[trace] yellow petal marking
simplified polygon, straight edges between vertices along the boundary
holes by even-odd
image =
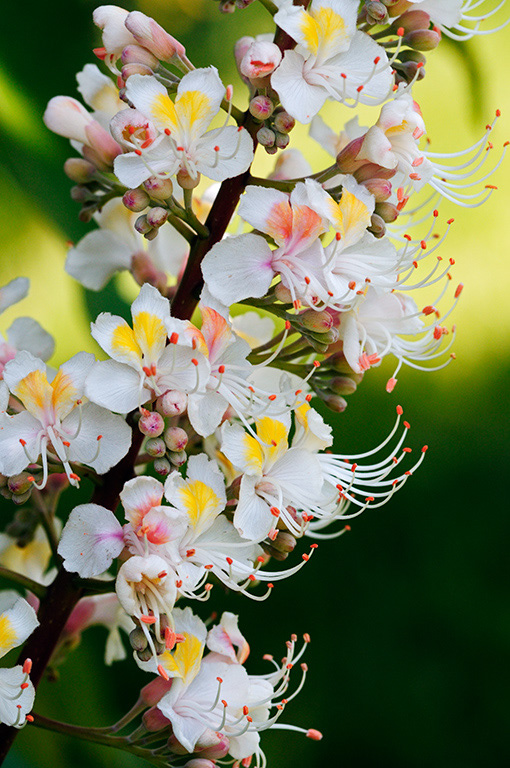
[[[371,218],[369,211],[366,205],[348,190],[344,189],[342,195],[340,202],[338,204],[331,200],[331,207],[334,216],[336,229],[341,234],[341,238],[351,240],[361,236],[366,228],[370,226]]]
[[[313,12],[303,14],[301,24],[301,32],[304,38],[305,44],[312,54],[317,55],[320,47],[337,47],[345,43],[347,36],[343,17],[336,13],[330,8],[322,7]]]
[[[187,481],[184,486],[178,489],[178,494],[186,510],[192,526],[196,530],[198,529],[202,530],[210,524],[220,511],[221,503],[218,497],[211,487],[199,480]]]
[[[4,655],[18,644],[17,638],[17,634],[12,624],[7,615],[3,614],[0,617],[0,657]]]
[[[262,469],[264,462],[264,451],[258,440],[245,433],[243,440],[243,458],[248,468],[258,473],[262,474]]]
[[[142,311],[133,317],[133,332],[136,342],[146,359],[149,357],[151,362],[156,362],[162,353],[166,344],[167,332],[164,324],[158,316],[145,311]]]
[[[308,411],[311,410],[311,406],[305,401],[302,405],[295,409],[294,413],[298,421],[303,427],[308,432]]]
[[[53,391],[51,386],[44,371],[38,369],[31,372],[21,380],[13,390],[13,394],[20,399],[25,407],[34,417],[39,419],[43,414],[51,412]]]
[[[178,130],[178,118],[176,112],[175,105],[167,94],[159,94],[154,100],[151,109],[152,116],[155,122],[170,129],[172,133],[177,132]]]
[[[405,132],[408,130],[408,121],[403,119],[402,123],[388,128],[385,131],[386,136],[389,136]]]
[[[53,390],[52,397],[52,404],[57,416],[62,419],[71,411],[79,398],[79,394],[74,385],[73,379],[68,375],[59,370],[51,385]]]
[[[173,654],[169,651],[165,651],[158,659],[164,668],[171,677],[181,677],[185,683],[189,684],[195,677],[199,670],[203,652],[203,645],[197,637],[187,633],[183,633],[185,640],[178,644]]]
[[[264,417],[256,422],[257,432],[258,437],[264,442],[264,451],[266,462],[273,462],[283,454],[288,449],[288,443],[287,439],[288,431],[287,427],[280,421],[269,417]]]
[[[142,352],[135,339],[133,331],[127,324],[122,323],[117,326],[112,335],[111,345],[113,351],[132,360],[138,360],[141,365]]]
[[[185,91],[178,95],[175,102],[175,109],[182,130],[201,135],[206,126],[210,120],[211,101],[207,95],[200,91]],[[195,131],[192,130],[195,125]]]

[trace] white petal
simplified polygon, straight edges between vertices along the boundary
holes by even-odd
[[[164,485],[155,478],[143,476],[132,479],[125,483],[124,487],[120,495],[121,502],[124,508],[126,518],[135,529],[140,524],[143,518],[152,508],[160,505],[163,497]]]
[[[127,243],[112,232],[105,230],[95,230],[86,235],[73,247],[68,251],[65,267],[66,272],[87,288],[98,291],[103,288],[114,274],[118,271],[129,269],[134,251]]]
[[[81,425],[78,435],[71,440],[69,450],[69,461],[78,461],[92,467],[99,474],[103,474],[118,463],[128,451],[131,444],[132,432],[122,416],[117,415],[93,403],[86,403],[82,409],[82,418]],[[71,435],[75,434],[78,427],[79,415],[76,408],[64,421],[61,428]],[[99,451],[95,459],[97,451],[99,447]]]
[[[32,633],[39,624],[36,614],[32,606],[23,598],[16,595],[15,600],[8,607],[4,607],[0,615],[2,631],[0,638],[0,658],[14,648],[22,644]]]
[[[129,366],[112,360],[96,362],[87,379],[85,390],[86,396],[93,402],[105,408],[121,413],[128,413],[149,400],[151,396],[150,390],[140,386],[140,374]]]
[[[33,319],[28,317],[21,317],[16,319],[7,331],[7,338],[10,345],[18,350],[25,350],[44,361],[48,360],[54,352],[55,344],[53,337],[41,327],[39,323]]]
[[[215,181],[220,182],[238,175],[242,173],[248,169],[253,159],[253,140],[246,129],[233,126],[215,129],[205,134],[198,142],[195,159],[197,170],[205,176]],[[219,146],[218,152],[213,148]]]
[[[38,436],[42,429],[42,424],[27,411],[22,411],[21,413],[10,416],[4,413],[0,413],[0,472],[8,477],[22,472],[30,463],[27,452],[31,460],[36,460],[39,453],[38,447],[39,445]],[[19,440],[24,440],[26,444],[24,449]]]
[[[13,304],[17,303],[26,297],[28,293],[30,284],[28,278],[20,277],[12,280],[0,289],[0,314]]]
[[[256,492],[255,486],[259,478],[247,475],[243,475],[241,482],[239,497],[239,501],[233,518],[234,526],[242,537],[254,542],[259,542],[266,538],[269,532],[274,525],[275,519],[271,512],[268,503],[258,496]]]
[[[63,530],[58,547],[58,552],[64,560],[64,566],[68,571],[76,572],[83,578],[98,576],[107,570],[115,558],[119,556],[124,547],[122,527],[112,512],[104,507],[90,503],[77,506],[72,511]]]
[[[224,397],[217,392],[209,391],[203,394],[197,394],[189,395],[188,400],[188,417],[193,428],[200,435],[204,437],[211,435],[221,422],[223,416],[228,407],[228,403]]]
[[[26,680],[26,676],[21,665],[8,669],[0,669],[0,723],[9,726],[21,727],[25,724],[26,716],[31,710],[33,706],[35,695],[35,688],[30,680]],[[12,699],[12,691],[17,689],[21,693]],[[27,687],[21,690],[21,685],[27,682]]]
[[[311,85],[306,81],[304,72],[305,60],[302,55],[293,50],[287,50],[280,65],[271,77],[271,85],[278,93],[285,110],[299,121],[306,124],[318,113],[328,97],[328,92],[321,85]]]
[[[272,264],[272,251],[262,237],[250,233],[234,237],[230,237],[214,245],[212,249],[207,253],[202,263],[202,272],[208,288],[213,295],[228,306],[249,297],[259,298],[265,295],[270,285],[274,275]]]

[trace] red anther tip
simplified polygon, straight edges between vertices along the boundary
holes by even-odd
[[[167,681],[169,680],[169,678],[168,674],[164,668],[160,663],[157,668],[157,670],[161,677]]]
[[[311,281],[309,277],[307,276],[305,276],[304,280],[307,285],[309,285]]]
[[[360,92],[362,91],[364,87],[365,86],[361,85],[356,88],[358,89],[356,89],[358,93],[362,93]]]
[[[204,586],[204,590],[207,592],[210,592],[212,590],[213,586],[213,585],[208,583]]]
[[[250,574],[248,577],[249,580],[251,581],[255,581],[256,579],[256,578],[254,574]]]
[[[286,320],[285,323],[285,328],[286,330],[290,330],[291,326],[291,324],[289,320]]]
[[[454,294],[455,298],[458,298],[462,292],[464,286],[462,285],[464,284],[459,284]]]
[[[35,478],[31,475],[30,475],[27,477],[27,481],[31,482],[35,482]]]
[[[346,525],[344,528],[345,531],[351,531],[351,527],[350,525]]]
[[[314,360],[313,362],[313,366],[316,368],[320,367],[320,362],[318,360]]]
[[[312,394],[308,394],[305,396],[305,400],[309,403],[312,399]]]
[[[302,558],[306,563],[309,559],[309,555],[305,553],[303,555],[302,553]]]
[[[368,496],[370,497],[366,497],[365,501],[368,502],[372,502],[374,501],[374,497],[372,496]]]
[[[496,116],[499,117],[501,116],[501,112],[498,108],[496,111]]]
[[[21,689],[24,690],[29,687],[29,683],[22,683],[20,686]]]
[[[212,564],[206,564],[208,565],[204,565],[204,569],[209,570],[210,570],[215,566]]]
[[[179,334],[175,332],[173,332],[170,337],[169,341],[171,342],[169,343],[175,344],[178,342]]]
[[[28,714],[27,716],[26,714],[26,721],[30,723],[34,722],[34,717],[32,715]]]
[[[306,663],[302,663],[300,666],[303,671],[306,672],[308,671],[308,667]],[[285,703],[287,703],[286,700]]]
[[[433,212],[433,216],[437,218],[439,216],[439,212],[436,208]]]
[[[499,188],[497,186],[493,185],[485,185],[486,190],[487,189],[496,190]]]
[[[70,473],[70,478],[75,480],[80,481],[80,477],[75,473]]]
[[[23,665],[23,666],[22,670],[24,674],[30,674],[32,667],[32,660],[30,659],[26,659]]]
[[[135,149],[134,152],[137,156],[141,156],[142,155],[142,151],[139,149]]]
[[[268,589],[272,589],[274,588],[274,584],[272,583],[268,583]]]
[[[195,549],[190,549],[186,551],[186,556],[189,557],[193,557],[191,556],[195,555]]]
[[[386,392],[391,393],[394,389],[397,383],[397,379],[393,377],[392,377],[387,381],[386,388]]]
[[[261,555],[256,558],[257,562],[262,563],[263,563],[265,559],[263,555],[262,557]]]
[[[253,719],[252,717],[248,715],[246,719],[247,719],[247,721],[251,723],[252,721],[253,723]]]
[[[227,702],[225,700],[221,700],[221,702],[225,708],[228,706]]]
[[[191,361],[194,366],[198,366],[198,360],[196,358],[192,358],[192,360]]]
[[[221,684],[223,683],[223,679],[220,677],[218,677],[216,678],[219,683]]]
[[[268,398],[271,402],[272,401],[276,400],[276,394],[271,394],[273,395],[269,395]]]
[[[20,438],[19,440],[20,444],[24,447],[26,446],[26,441],[24,439]]]
[[[424,445],[422,448],[422,453],[423,453],[427,452],[428,448],[428,445]]]
[[[306,736],[311,739],[316,741],[320,741],[323,737],[322,733],[319,731],[315,729],[309,729],[307,732]]]
[[[454,219],[452,218],[448,220],[447,223],[449,225],[451,225],[454,221]]]
[[[221,375],[222,374],[225,372],[225,365],[221,365],[218,367],[218,371]]]
[[[156,617],[154,616],[142,615],[138,618],[144,623],[150,625],[156,623]]]
[[[310,635],[308,633],[304,633],[303,638],[304,642],[306,643],[310,643],[311,641]]]
[[[249,713],[249,708],[247,706],[243,706],[243,713],[244,715],[248,715]]]
[[[318,544],[316,543],[314,543],[310,545],[311,550],[312,549],[316,549],[318,548]]]
[[[167,576],[167,572],[166,571],[162,571],[156,576],[161,579],[166,577]]]
[[[356,282],[354,281],[350,281],[348,284],[349,289],[354,290],[356,287]]]
[[[403,27],[399,27],[397,31],[397,35],[400,37],[403,37],[405,33],[405,29]]]
[[[410,429],[410,426],[409,422],[405,421],[403,423],[405,428],[408,429]]]
[[[412,449],[408,447],[404,447],[403,450],[403,452],[407,453],[411,453],[412,451]]]
[[[214,148],[214,151],[219,152],[220,150],[220,148],[217,144]]]
[[[182,580],[176,580],[176,588],[179,589],[182,587]]]
[[[226,557],[226,560],[229,565],[232,565],[233,561],[234,560],[230,557]]]

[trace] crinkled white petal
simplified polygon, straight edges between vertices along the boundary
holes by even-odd
[[[63,530],[58,547],[58,552],[64,561],[64,567],[71,572],[76,572],[83,578],[98,576],[107,570],[115,558],[119,556],[124,547],[122,526],[111,511],[97,504],[88,503],[75,507],[72,511]]]

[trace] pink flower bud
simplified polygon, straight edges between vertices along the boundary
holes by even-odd
[[[333,325],[333,317],[329,312],[325,311],[318,312],[310,309],[299,315],[299,319],[304,328],[315,333],[324,333],[331,329]]]
[[[140,694],[141,699],[149,706],[151,707],[157,704],[166,693],[170,690],[173,680],[171,679],[167,681],[160,676],[158,676],[142,688]]]
[[[159,228],[167,221],[168,217],[168,211],[160,206],[157,206],[150,209],[147,214],[147,220],[150,225],[155,228]]]
[[[86,184],[91,180],[96,172],[96,167],[85,159],[73,157],[67,159],[64,164],[64,171],[68,178],[79,184]]]
[[[117,6],[111,5],[104,5],[95,9],[93,13],[93,21],[102,31],[103,44],[107,54],[115,58],[119,58],[124,48],[129,45],[137,42],[127,29],[124,23],[128,15],[128,11]]]
[[[141,189],[137,188],[135,189],[130,189],[125,192],[122,199],[124,206],[129,210],[135,212],[141,212],[150,205],[150,199],[147,193]]]
[[[285,304],[292,303],[292,295],[289,289],[280,282],[276,285],[275,290],[275,296],[277,300]]]
[[[405,34],[417,30],[427,30],[430,25],[430,17],[428,13],[420,10],[412,10],[402,14],[396,23],[394,22],[393,26],[404,29]]]
[[[115,157],[121,152],[121,148],[108,132],[98,123],[78,101],[70,97],[58,96],[50,100],[44,114],[43,120],[48,128],[59,135],[79,142],[91,148],[94,153],[94,157],[107,166],[111,165]]]
[[[403,39],[403,43],[419,51],[427,51],[432,50],[438,46],[441,40],[441,36],[440,32],[428,29],[419,29],[406,34]]]
[[[363,164],[363,160],[356,160],[364,140],[364,135],[355,139],[345,146],[336,157],[336,163],[341,173],[351,173],[359,168]]]
[[[144,186],[150,196],[151,197],[158,200],[167,200],[172,195],[173,187],[173,183],[170,178],[162,179],[155,176],[151,176],[144,182]]]
[[[381,167],[375,163],[366,163],[356,170],[353,174],[358,183],[363,183],[368,180],[376,178],[379,179],[391,179],[395,174],[397,169],[395,168],[390,169]]]
[[[166,446],[164,440],[159,437],[154,438],[150,438],[146,441],[145,446],[145,450],[150,456],[155,458],[159,458],[164,456],[166,452]]]
[[[164,419],[162,417],[156,410],[152,412],[144,410],[138,424],[140,431],[145,435],[151,437],[159,437],[163,432],[165,425]]]
[[[133,11],[127,17],[125,21],[125,26],[132,34],[137,41],[159,59],[165,61],[170,61],[174,56],[185,57],[185,49],[183,45],[164,30],[156,21],[139,11]]]
[[[156,409],[164,416],[174,416],[183,414],[187,408],[187,394],[174,390],[170,390],[157,400]]]
[[[147,730],[151,732],[156,732],[165,728],[171,723],[156,706],[143,713],[142,720],[144,725]]]
[[[123,65],[132,64],[142,64],[155,71],[159,68],[159,60],[148,50],[146,48],[139,45],[130,45],[123,49],[121,59]]]
[[[279,47],[272,42],[254,41],[247,50],[240,62],[239,67],[241,74],[248,78],[262,78],[270,74],[277,68],[280,63],[282,58],[282,54]]]
[[[86,143],[107,167],[111,167],[115,158],[123,152],[119,145],[112,137],[97,121],[94,120],[85,127],[85,132],[88,139]]]
[[[154,460],[153,466],[156,473],[162,477],[168,476],[172,470],[172,466],[169,461],[165,458],[161,457]]]
[[[165,430],[163,438],[170,451],[177,452],[183,451],[185,449],[188,442],[188,435],[182,428],[176,427],[169,427]]]
[[[248,36],[244,36],[237,41],[234,48],[234,54],[238,70],[240,70],[240,66],[243,59],[255,41],[255,38]]]
[[[127,81],[131,76],[136,74],[144,76],[153,75],[154,73],[152,68],[144,64],[140,63],[130,63],[123,66],[121,72],[122,80]]]
[[[186,763],[183,768],[215,768],[215,764],[211,760],[200,758],[194,758]]]
[[[273,113],[274,107],[274,102],[266,96],[262,95],[258,95],[250,101],[249,108],[250,113],[258,120],[264,121],[266,119]]]
[[[346,400],[342,397],[337,395],[331,394],[326,394],[321,396],[326,405],[333,411],[337,413],[342,413],[347,408],[347,404]]]
[[[209,729],[197,740],[196,750],[199,751],[203,758],[208,758],[212,760],[217,760],[226,756],[229,751],[229,739],[225,734],[213,732]]]
[[[132,255],[131,264],[131,271],[134,278],[140,286],[147,282],[164,292],[167,282],[167,278],[165,274],[157,269],[149,255],[145,251],[140,251]]]
[[[363,184],[370,193],[374,195],[376,203],[381,203],[387,200],[391,196],[392,190],[392,183],[388,180],[377,178],[372,178],[363,183]]]

